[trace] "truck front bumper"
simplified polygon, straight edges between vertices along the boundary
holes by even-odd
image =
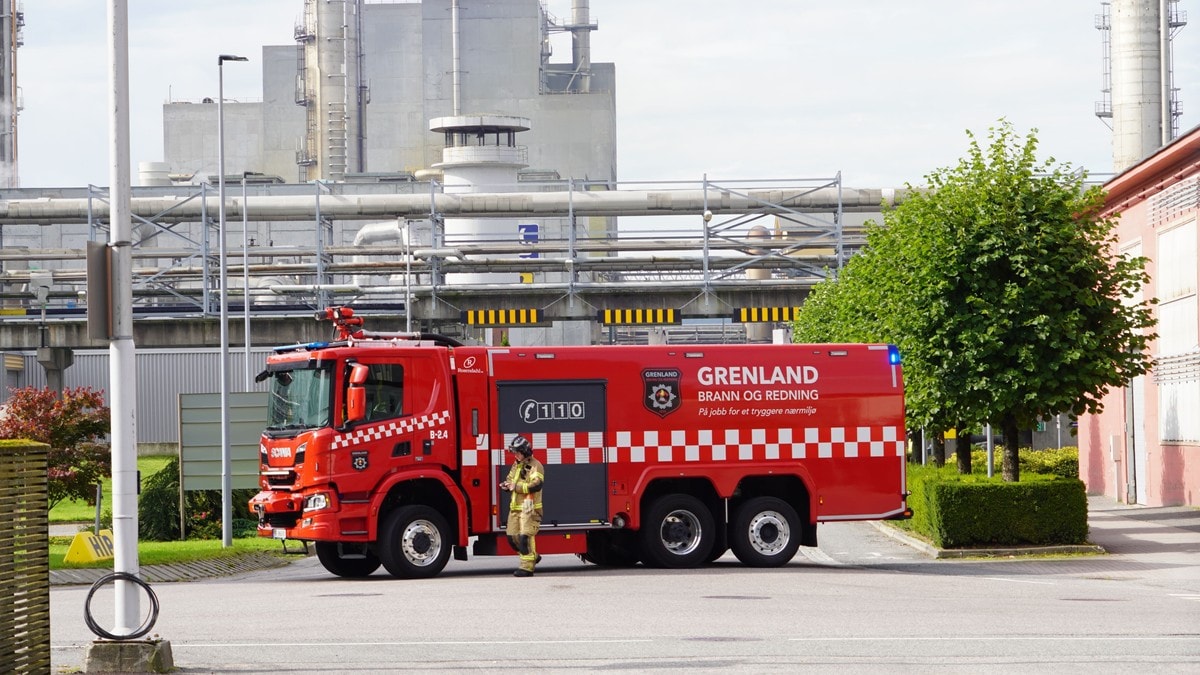
[[[277,491],[261,491],[250,500],[249,507],[258,516],[257,535],[264,537],[312,541],[366,541],[366,531],[360,531],[361,525],[354,528],[346,527],[346,518],[352,514],[343,513],[332,494],[320,492],[311,495]],[[320,508],[311,508],[318,494]],[[360,515],[353,519],[357,522],[363,521]]]

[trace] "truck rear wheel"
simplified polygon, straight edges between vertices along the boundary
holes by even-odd
[[[686,568],[695,567],[705,562],[713,547],[716,533],[713,516],[700,500],[685,494],[663,495],[653,502],[643,515],[640,537],[642,558],[647,565],[669,568]]]
[[[380,567],[381,563],[378,557],[364,545],[350,544],[341,544],[334,542],[316,542],[315,546],[318,559],[324,568],[331,573],[346,578],[360,578],[368,576]]]
[[[784,565],[792,559],[798,550],[802,534],[800,522],[795,510],[783,500],[773,497],[758,497],[747,500],[735,510],[730,531],[730,545],[735,555],[742,563],[752,567],[775,567]]]
[[[387,516],[380,530],[377,548],[380,560],[389,573],[398,578],[428,578],[437,575],[447,564],[452,548],[447,521],[439,512],[429,506],[409,505],[396,509]]]

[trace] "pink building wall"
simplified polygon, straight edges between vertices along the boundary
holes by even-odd
[[[1144,503],[1151,506],[1180,505],[1200,506],[1200,438],[1193,444],[1160,440],[1160,383],[1169,366],[1160,361],[1154,370],[1125,388],[1112,391],[1103,399],[1104,410],[1099,414],[1082,416],[1079,421],[1080,476],[1091,494],[1109,495],[1119,502]],[[1185,223],[1200,221],[1200,126],[1105,184],[1108,194],[1106,213],[1119,216],[1117,231],[1123,253],[1140,242],[1140,254],[1149,259],[1146,269],[1151,279],[1144,290],[1146,298],[1159,298],[1157,264],[1164,252],[1157,250],[1160,233]],[[1142,409],[1141,424],[1133,425],[1133,434],[1140,433],[1145,444],[1145,470],[1135,474],[1143,489],[1131,489],[1129,478],[1134,465],[1126,424],[1133,421],[1133,408]],[[1200,369],[1193,358],[1185,368],[1188,377],[1200,378]],[[1200,405],[1193,409],[1177,411],[1179,416],[1200,417]],[[1150,346],[1151,354],[1159,355],[1159,340]],[[1193,279],[1193,289],[1200,289],[1200,279]],[[1155,330],[1161,335],[1161,325]]]

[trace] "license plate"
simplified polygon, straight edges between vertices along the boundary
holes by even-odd
[[[272,535],[274,539],[284,540],[288,538],[286,530],[282,528],[274,528]]]

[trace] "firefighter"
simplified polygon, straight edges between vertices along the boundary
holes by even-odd
[[[532,445],[525,437],[518,435],[510,443],[508,449],[513,453],[515,460],[504,482],[500,484],[501,489],[512,493],[506,532],[510,544],[520,555],[519,567],[513,574],[518,577],[528,577],[533,575],[534,569],[541,556],[537,554],[535,540],[543,516],[542,491],[544,484],[544,467],[533,455]]]

